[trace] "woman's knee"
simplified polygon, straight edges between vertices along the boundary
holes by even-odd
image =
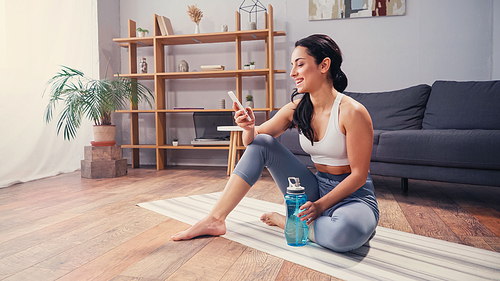
[[[250,145],[266,146],[267,147],[273,146],[277,141],[276,140],[274,137],[268,134],[257,134],[254,139]]]
[[[318,244],[322,246],[330,249],[336,252],[346,252],[358,248],[364,244],[373,232],[373,229],[365,225],[361,225],[354,219],[341,219],[334,217],[322,216],[315,221],[315,239]]]

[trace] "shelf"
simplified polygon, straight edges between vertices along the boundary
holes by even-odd
[[[121,77],[126,77],[135,79],[148,80],[154,80],[155,76],[155,74],[153,73],[136,73],[132,74],[116,74],[113,76],[118,77],[118,75]]]
[[[219,43],[236,41],[239,37],[242,41],[265,40],[269,34],[269,29],[262,29],[260,30],[251,30],[227,32],[205,33],[195,34],[175,35],[165,36],[143,37],[121,38],[116,38],[112,40],[119,43],[123,47],[128,47],[128,43],[136,43],[140,46],[153,46],[154,40],[156,38],[161,45],[184,45],[189,44],[212,43]],[[284,31],[273,31],[274,36],[284,36],[286,35]]]
[[[229,145],[206,146],[182,145],[175,146],[171,145],[158,145],[160,146],[152,145],[140,145],[122,144],[121,147],[124,148],[138,148],[145,149],[143,148],[156,149],[175,149],[179,150],[192,149],[200,149],[207,150],[205,149],[218,150],[227,150],[229,147]]]
[[[154,113],[157,111],[155,110],[117,110],[114,112],[121,113]]]
[[[250,70],[235,70],[213,71],[205,71],[183,72],[157,73],[156,76],[161,79],[188,79],[211,78],[220,78],[235,77],[239,74],[243,77],[260,76],[269,75],[269,69],[252,69]],[[140,79],[151,80],[155,78],[155,74],[145,73],[147,74],[118,74],[122,77],[127,77],[136,79]],[[285,73],[287,72],[284,70],[274,70],[274,74]]]
[[[153,144],[154,145],[136,145],[126,144],[122,144],[121,147],[124,148],[149,148],[156,149],[157,147],[157,146]]]
[[[179,150],[192,149],[214,150],[227,150],[229,149],[229,145],[208,146],[204,146],[184,145],[180,145],[176,146],[170,145],[161,145],[157,147],[160,149],[175,149]]]
[[[121,113],[154,113],[158,112],[163,113],[182,113],[203,112],[232,112],[235,110],[231,109],[160,109],[156,110],[118,110],[114,112]],[[252,110],[255,112],[260,112],[273,111],[269,108],[253,108]]]
[[[155,104],[154,109],[140,110],[131,105],[129,109],[115,111],[124,114],[130,114],[130,144],[122,145],[122,148],[131,149],[132,167],[136,169],[139,165],[140,149],[154,149],[156,153],[157,170],[164,169],[167,165],[167,150],[228,150],[228,175],[233,171],[236,158],[235,149],[240,152],[243,148],[240,141],[236,142],[239,135],[231,132],[231,145],[205,146],[186,144],[175,146],[168,144],[167,133],[169,129],[169,118],[178,113],[191,114],[195,112],[233,112],[232,106],[226,109],[196,109],[195,105],[187,109],[175,109],[169,104],[170,109],[165,108],[167,104],[168,80],[181,79],[231,78],[235,80],[234,92],[241,101],[243,93],[243,77],[260,77],[251,82],[261,83],[266,92],[264,108],[256,108],[252,110],[259,114],[265,113],[267,120],[271,111],[275,109],[274,100],[275,75],[287,72],[284,70],[276,70],[274,62],[274,37],[286,35],[284,31],[274,31],[273,9],[271,5],[267,7],[265,29],[255,30],[241,30],[241,15],[236,10],[235,15],[235,31],[194,34],[186,34],[166,36],[161,36],[161,31],[157,19],[159,15],[154,14],[154,28],[150,37],[136,37],[136,22],[128,19],[128,27],[127,38],[116,38],[112,40],[120,45],[127,48],[128,56],[128,74],[120,74],[114,75],[142,81],[147,80],[154,83]],[[177,72],[167,72],[166,58],[167,54],[165,46],[205,44],[203,43],[225,43],[234,44],[236,57],[235,65],[229,67],[236,70]],[[265,61],[258,65],[263,69],[242,69],[242,42],[264,40]],[[156,137],[154,144],[140,144],[139,132],[140,122],[139,114],[153,114]],[[151,48],[153,52],[153,62],[150,69],[151,73],[137,73],[138,49],[141,47]],[[210,95],[200,95],[205,99],[210,99]]]

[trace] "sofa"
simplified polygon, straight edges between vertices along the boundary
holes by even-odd
[[[371,174],[401,178],[402,191],[408,191],[408,179],[415,179],[481,185],[500,186],[500,81],[475,81],[467,82],[445,81],[435,81],[432,86],[422,84],[397,91],[366,93],[344,92],[365,106],[371,115],[374,131],[373,148],[370,167]],[[297,129],[290,129],[276,139],[284,145],[303,162],[310,167],[314,166],[309,155],[302,150],[299,144]]]

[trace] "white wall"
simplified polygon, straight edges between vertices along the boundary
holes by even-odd
[[[493,40],[492,48],[493,52],[493,61],[492,80],[500,80],[500,1],[493,1],[493,6],[494,6],[492,10],[493,14],[493,30],[492,34]]]
[[[315,21],[308,21],[308,0],[288,0],[284,1],[261,1],[266,5],[273,4],[276,30],[284,30],[288,35],[284,38],[276,38],[276,68],[290,70],[290,57],[295,41],[314,33],[324,33],[330,35],[340,46],[344,54],[343,68],[349,79],[348,91],[380,91],[400,89],[422,83],[431,84],[437,79],[456,80],[488,80],[500,77],[499,49],[499,25],[499,3],[493,0],[443,0],[437,1],[429,0],[407,1],[406,16]],[[234,14],[242,1],[219,1],[201,0],[192,2],[156,0],[146,1],[120,0],[120,17],[121,33],[124,38],[127,32],[127,19],[134,19],[140,27],[153,31],[154,13],[171,18],[175,34],[186,34],[194,32],[194,25],[186,14],[187,6],[196,3],[204,14],[201,24],[201,32],[219,32],[221,24],[229,24],[229,30],[234,30]],[[227,98],[224,92],[235,87],[234,79],[204,79],[200,80],[176,80],[167,83],[167,107],[180,106],[201,106],[214,109],[219,98]],[[198,69],[201,64],[222,64],[233,70],[235,66],[234,44],[219,44],[167,47],[167,71],[175,71],[179,60],[188,60],[191,69]],[[225,165],[227,153],[214,151],[171,151],[169,155],[169,164],[202,164]],[[188,142],[195,136],[190,114],[170,115],[169,122],[178,129],[181,144]],[[288,74],[276,75],[276,105],[281,106],[288,102],[294,85]],[[154,116],[142,114],[140,118],[141,143],[155,143]],[[256,78],[244,80],[244,94],[251,93],[256,97],[256,108],[263,104],[263,79]],[[251,60],[262,61],[263,44],[245,42],[243,62]],[[141,163],[156,164],[154,151],[141,150]],[[130,143],[128,116],[123,115],[123,143]],[[138,55],[146,57],[152,70],[153,53],[152,48],[141,48]],[[126,50],[122,50],[122,72],[128,73]],[[125,150],[124,155],[129,156],[129,152]]]
[[[78,133],[78,138],[70,142],[63,140],[63,135],[56,136],[55,120],[47,126],[44,121],[44,111],[48,101],[48,96],[41,98],[46,82],[64,65],[79,69],[89,76],[94,77],[98,76],[96,7],[95,0],[84,1],[43,0],[35,1],[0,0],[0,94],[2,102],[0,106],[0,187],[7,186],[16,182],[22,182],[80,169],[80,161],[83,157],[83,147],[90,144],[92,137],[91,122],[84,122]]]

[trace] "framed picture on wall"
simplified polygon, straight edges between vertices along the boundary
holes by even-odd
[[[369,17],[390,16],[405,15],[406,7],[406,0],[309,0],[309,20],[318,20],[341,19],[350,18]]]

